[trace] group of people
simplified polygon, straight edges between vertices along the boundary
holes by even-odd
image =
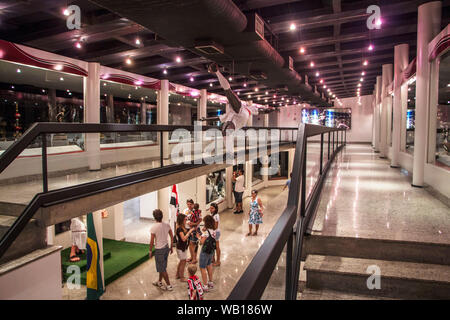
[[[152,212],[156,222],[151,228],[151,234],[149,252],[150,257],[155,256],[156,269],[159,274],[159,279],[152,284],[163,290],[172,291],[173,287],[170,282],[167,268],[168,256],[173,253],[173,244],[175,239],[177,256],[179,260],[175,277],[182,282],[187,282],[189,299],[196,300],[202,300],[204,293],[214,288],[213,273],[213,267],[221,264],[220,238],[221,234],[219,227],[220,220],[217,203],[211,203],[209,210],[210,214],[203,217],[198,204],[191,199],[186,202],[187,208],[177,216],[175,235],[168,223],[163,222],[163,213],[160,209],[156,209]],[[251,200],[249,213],[249,231],[247,236],[256,235],[263,216],[263,204],[257,196],[259,191],[253,190],[251,194]],[[238,199],[240,204],[235,212],[242,211],[242,198]],[[201,272],[201,279],[196,275],[197,269],[197,261]],[[188,263],[189,278],[185,278],[185,268]],[[256,229],[253,234],[252,230],[254,224]],[[188,250],[190,255],[188,259]],[[200,251],[198,260],[198,251]]]
[[[214,287],[213,276],[213,266],[220,266],[220,246],[219,242],[220,238],[218,206],[215,202],[210,205],[210,213],[203,218],[198,204],[194,203],[193,199],[189,199],[185,210],[177,215],[176,230],[174,235],[169,224],[162,222],[163,214],[161,210],[157,209],[153,212],[156,223],[152,226],[149,253],[150,257],[155,256],[156,269],[159,274],[159,279],[152,284],[163,290],[173,290],[167,271],[167,263],[169,254],[173,253],[173,244],[175,238],[176,246],[176,250],[179,261],[176,273],[175,278],[188,283],[189,293],[189,299],[202,299],[204,293],[207,292]],[[202,281],[196,276],[197,268],[197,261],[201,272]],[[187,280],[184,275],[186,264],[189,264],[188,267],[189,278]],[[199,226],[203,221],[203,227]],[[188,258],[188,250],[191,257]],[[198,261],[198,250],[200,252]],[[163,284],[163,279],[166,284]]]

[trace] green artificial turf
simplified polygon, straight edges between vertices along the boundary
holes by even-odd
[[[104,263],[104,271],[105,285],[107,285],[141,264],[149,259],[148,248],[150,247],[146,244],[134,243],[107,239],[103,239]],[[86,284],[86,259],[85,254],[79,257],[82,259],[78,262],[69,262],[70,247],[61,251],[61,255],[64,281],[72,274],[65,273],[68,266],[73,264],[79,266],[82,272],[81,275],[81,284]]]

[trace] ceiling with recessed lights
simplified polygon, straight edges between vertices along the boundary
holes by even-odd
[[[289,56],[293,58],[293,66],[304,82],[307,75],[309,85],[330,98],[334,96],[341,98],[372,94],[377,75],[381,75],[382,64],[393,63],[394,46],[403,43],[410,44],[410,60],[414,59],[416,47],[417,6],[428,1],[382,0],[378,1],[322,0],[313,1],[275,0],[233,0],[235,4],[245,16],[256,12],[264,21],[264,36],[276,52],[287,61]],[[132,22],[132,17],[121,16],[94,3],[86,0],[74,1],[48,0],[44,2],[35,0],[0,1],[0,39],[22,44],[63,55],[87,61],[95,61],[107,66],[170,81],[199,89],[206,88],[209,92],[222,93],[216,78],[207,72],[206,66],[212,60],[206,55],[161,36],[141,23]],[[277,106],[285,105],[288,100],[302,102],[302,94],[296,94],[273,81],[261,81],[250,77],[243,69],[235,68],[231,62],[223,61],[226,76],[231,78],[231,86],[242,98]],[[68,30],[64,10],[70,3],[81,7],[81,30]],[[374,4],[381,7],[381,29],[370,30],[366,27],[367,7]],[[442,28],[450,22],[450,1],[444,0],[443,5]],[[270,71],[266,77],[271,78]]]

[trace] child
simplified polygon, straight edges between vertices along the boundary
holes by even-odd
[[[203,294],[204,294],[201,282],[199,278],[195,275],[197,269],[196,265],[189,265],[188,267],[189,279],[187,280],[188,286],[188,294],[189,300],[203,300]]]
[[[203,232],[201,237],[199,233],[198,237],[202,246],[199,264],[201,271],[203,283],[206,283],[203,285],[203,289],[206,293],[210,289],[214,287],[213,281],[213,277],[212,260],[215,253],[216,242],[215,237],[215,220],[211,215],[207,215],[204,220],[205,227],[203,228]]]
[[[177,217],[177,223],[176,234],[177,240],[176,245],[179,262],[177,269],[176,279],[180,279],[180,281],[185,282],[186,280],[184,277],[184,270],[186,263],[187,254],[187,250],[189,242],[188,241],[189,237],[194,230],[195,229],[186,229],[187,217],[186,215],[180,213]]]
[[[189,248],[191,256],[190,263],[192,264],[196,264],[197,262],[197,241],[198,243],[197,234],[201,232],[200,231],[198,226],[202,221],[201,210],[199,209],[199,205],[200,204],[197,203],[193,204],[192,212],[188,217],[188,224],[190,229],[193,229],[193,231],[189,238]]]

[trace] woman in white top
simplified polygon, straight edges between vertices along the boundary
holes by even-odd
[[[221,252],[219,244],[220,235],[221,235],[220,231],[219,226],[220,219],[218,211],[218,205],[215,203],[211,203],[210,208],[210,213],[213,218],[214,218],[215,224],[215,231],[216,235],[215,240],[216,238],[216,257],[213,256],[213,266],[220,266],[221,262],[220,261]]]

